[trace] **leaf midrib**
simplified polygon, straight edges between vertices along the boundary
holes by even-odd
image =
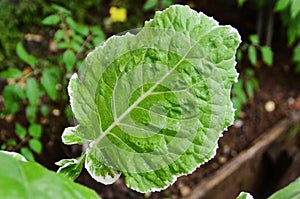
[[[169,71],[158,81],[146,92],[141,96],[123,113],[117,118],[115,119],[113,123],[92,142],[90,146],[96,146],[112,129],[118,125],[120,121],[121,121],[142,101],[151,94],[153,90],[165,80],[186,58],[190,51],[197,43],[196,43],[189,48],[186,53],[170,71]]]

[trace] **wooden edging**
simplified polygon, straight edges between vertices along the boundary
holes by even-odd
[[[222,189],[226,188],[226,180],[234,175],[233,174],[235,173],[249,161],[256,161],[255,158],[258,154],[262,154],[268,146],[276,140],[297,122],[300,122],[300,111],[294,112],[290,114],[287,118],[281,120],[273,127],[268,131],[255,140],[253,144],[250,148],[243,151],[237,156],[231,160],[215,172],[215,173],[201,181],[199,184],[194,187],[192,192],[186,197],[183,199],[198,199],[207,198],[207,193],[214,191],[218,187],[222,186],[222,182],[224,184]],[[241,178],[236,178],[233,180],[238,180]]]

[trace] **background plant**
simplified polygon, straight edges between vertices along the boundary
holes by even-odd
[[[106,37],[99,26],[90,26],[75,22],[72,18],[69,10],[57,5],[52,5],[53,13],[44,18],[41,23],[45,26],[48,26],[55,30],[52,37],[49,42],[49,48],[52,53],[46,57],[39,57],[29,54],[25,48],[22,42],[17,43],[16,48],[16,53],[19,58],[27,66],[22,70],[14,67],[10,67],[6,70],[0,72],[0,77],[5,78],[7,83],[3,90],[3,94],[4,110],[0,113],[2,118],[10,117],[16,114],[26,114],[27,122],[23,124],[15,123],[16,138],[9,138],[2,144],[1,148],[16,151],[20,151],[28,160],[34,160],[33,152],[40,154],[42,149],[42,144],[40,140],[43,131],[41,122],[36,116],[41,115],[47,118],[52,108],[53,114],[65,114],[69,119],[72,115],[70,108],[67,104],[68,100],[65,93],[67,82],[69,75],[75,71],[83,72],[84,68],[80,67],[82,58],[89,50],[94,48],[103,42]],[[53,101],[59,101],[65,109],[64,113],[59,112],[61,108],[50,107],[47,102],[48,100]],[[23,113],[22,107],[26,108]]]

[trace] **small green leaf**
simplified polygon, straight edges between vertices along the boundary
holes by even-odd
[[[93,42],[94,47],[98,46],[103,43],[105,39],[103,38],[105,37],[99,36],[97,37],[96,37],[92,39],[92,44]]]
[[[69,49],[65,51],[63,55],[63,60],[66,66],[66,68],[68,72],[72,71],[73,68],[77,58],[76,57],[76,56],[72,50]]]
[[[71,48],[76,52],[80,52],[82,50],[82,46],[79,44],[77,43],[79,42],[73,41],[70,43]]]
[[[27,133],[25,128],[21,126],[21,125],[17,123],[16,126],[15,133],[16,131],[17,136],[21,139],[25,137]]]
[[[39,139],[40,138],[42,133],[42,129],[41,125],[37,124],[31,124],[29,127],[28,131],[31,136],[36,139]]]
[[[50,99],[55,100],[57,96],[57,92],[56,88],[57,82],[56,78],[55,78],[53,73],[48,69],[47,69],[42,72],[41,83],[47,94],[49,95]]]
[[[5,150],[7,147],[5,143],[3,144],[2,144],[0,148],[2,149],[0,150]]]
[[[42,22],[43,25],[55,25],[59,23],[60,22],[60,18],[57,14],[54,14],[50,15],[43,19]]]
[[[269,48],[271,47],[266,46],[262,46],[261,48],[262,58],[263,62],[268,66],[270,66],[268,67],[272,66],[273,62],[273,51]]]
[[[246,81],[245,84],[245,88],[248,96],[251,100],[254,96],[254,89],[252,84],[250,83],[252,82]]]
[[[18,70],[20,69],[12,68],[11,67],[6,70],[1,72],[0,73],[0,77],[7,78],[18,78],[22,77],[22,71]]]
[[[40,95],[39,87],[37,81],[33,78],[28,78],[26,83],[25,92],[30,104],[34,106],[36,106],[38,102]]]
[[[5,109],[5,113],[7,114],[11,114],[16,112],[19,110],[19,106],[20,100],[25,98],[25,94],[19,84],[10,84],[5,86],[2,94],[4,102]]]
[[[34,156],[30,149],[26,148],[28,147],[25,147],[21,148],[20,152],[26,159],[30,161],[34,161]]]
[[[41,104],[40,110],[41,114],[45,117],[47,117],[49,113],[49,110],[48,106],[43,104],[42,106]]]
[[[28,54],[24,47],[23,48],[23,44],[20,42],[19,42],[16,47],[16,52],[19,58],[23,61],[28,64],[32,67],[36,67],[35,66],[37,62],[37,58],[36,58],[33,56]]]
[[[63,159],[58,162],[54,163],[58,166],[60,166],[60,167],[57,172],[58,173],[63,175],[71,179],[71,180],[75,180],[80,174],[83,166],[85,155],[85,153],[83,153],[79,158],[75,159]]]
[[[105,38],[105,34],[101,29],[100,27],[96,26],[92,26],[91,29],[90,28],[92,34],[96,36],[102,36],[104,40]]]
[[[274,9],[276,12],[281,11],[287,8],[290,2],[290,0],[278,0],[275,6],[275,9]]]
[[[245,2],[248,0],[237,0],[239,8],[240,7],[242,7],[244,3]]]
[[[74,30],[80,34],[84,36],[87,36],[89,32],[89,30],[87,26],[83,24],[76,23],[71,17],[67,17],[66,20],[67,24]]]
[[[69,47],[69,43],[64,41],[57,43],[57,48],[60,49],[65,49]]]
[[[241,61],[243,56],[243,54],[241,50],[238,50],[237,53],[237,61]]]
[[[293,62],[300,63],[300,42],[295,48],[294,46],[293,53]]]
[[[291,0],[291,17],[293,18],[297,18],[295,17],[299,14],[300,10],[300,0]]]
[[[154,9],[158,4],[158,1],[156,0],[147,0],[144,5],[143,8],[143,10],[147,11],[150,10]]]
[[[51,7],[55,10],[62,14],[69,16],[70,14],[70,10],[68,10],[65,8],[61,6],[56,4],[52,4]]]
[[[11,146],[16,146],[17,145],[16,140],[12,139],[8,139],[7,142],[8,145]]]
[[[34,106],[30,105],[26,107],[25,111],[27,120],[31,123],[34,123],[36,118],[37,106]]]
[[[42,150],[42,145],[40,141],[36,139],[33,139],[29,140],[29,145],[30,149],[38,154],[40,154]]]
[[[64,30],[60,29],[56,31],[54,35],[54,40],[58,41],[59,40],[63,38],[66,34],[66,32]]]
[[[250,62],[252,65],[256,65],[257,61],[257,55],[255,47],[251,45],[250,47],[249,45],[248,52],[248,57],[250,61]]]
[[[259,45],[259,40],[258,36],[259,35],[253,34],[249,36],[249,39],[251,43],[255,45]]]

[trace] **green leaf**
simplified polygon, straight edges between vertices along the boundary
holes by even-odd
[[[57,14],[54,14],[50,15],[43,19],[42,22],[43,25],[55,25],[59,23],[60,22],[60,18]]]
[[[5,86],[2,94],[4,102],[5,110],[6,114],[12,114],[18,111],[19,110],[19,106],[20,100],[25,98],[25,94],[19,84],[10,84]]]
[[[83,24],[76,23],[71,17],[67,17],[66,20],[67,24],[73,29],[80,34],[84,36],[87,36],[89,32],[89,30],[87,26]]]
[[[236,199],[253,199],[253,196],[250,194],[246,192],[241,192]]]
[[[54,163],[58,166],[60,166],[60,167],[57,172],[58,173],[63,175],[71,179],[71,180],[75,180],[80,174],[83,166],[85,155],[83,152],[82,156],[77,159],[63,159],[58,162]]]
[[[29,145],[30,149],[38,154],[41,154],[42,150],[42,144],[39,140],[35,139],[31,139],[30,141],[29,139]]]
[[[21,125],[17,123],[16,126],[16,127],[15,131],[17,135],[20,139],[24,138],[27,133],[25,128],[21,126]]]
[[[295,48],[294,46],[293,53],[293,62],[298,63],[300,63],[300,42]]]
[[[282,189],[271,195],[268,199],[287,199],[287,198],[291,199],[295,199],[300,198],[300,178],[298,178],[293,182],[289,184],[289,185]]]
[[[248,52],[248,57],[250,61],[250,62],[252,65],[256,65],[257,61],[257,55],[255,47],[251,45],[250,47],[249,45]]]
[[[277,11],[281,11],[285,9],[287,9],[288,5],[290,4],[290,0],[278,0],[275,6],[275,9],[273,10]]]
[[[245,82],[245,88],[248,96],[251,100],[254,96],[254,89],[252,83],[248,81]]]
[[[259,45],[259,40],[258,36],[259,35],[253,34],[249,36],[249,39],[251,43],[255,45]]]
[[[25,91],[26,95],[29,100],[29,102],[31,105],[36,106],[38,102],[39,96],[40,98],[40,94],[39,87],[37,81],[33,78],[28,78],[26,84]]]
[[[63,38],[66,34],[66,32],[64,30],[60,29],[56,31],[54,35],[54,40],[58,41],[59,40]]]
[[[15,140],[13,139],[8,139],[7,141],[7,145],[12,146],[16,146],[17,144]]]
[[[23,48],[23,44],[20,42],[19,42],[16,47],[16,52],[19,58],[23,61],[28,64],[32,67],[36,67],[35,66],[37,62],[37,58],[36,58],[33,56],[28,54],[24,47]]]
[[[68,72],[72,71],[73,68],[77,58],[76,57],[76,56],[72,50],[69,49],[65,51],[63,55],[63,60],[66,66],[66,68]]]
[[[22,77],[22,71],[18,70],[20,69],[12,68],[8,68],[7,70],[0,72],[0,77],[7,78],[18,78]]]
[[[273,62],[273,51],[269,48],[271,47],[266,46],[262,46],[261,48],[262,58],[263,62],[268,66],[272,66]]]
[[[57,81],[54,75],[51,70],[47,69],[42,72],[41,83],[44,88],[46,92],[52,100],[55,100],[57,96],[56,85],[57,85]]]
[[[41,125],[37,124],[34,124],[34,123],[30,125],[28,131],[31,136],[36,139],[39,139],[41,137],[42,133],[42,129]]]
[[[34,161],[34,156],[30,149],[26,148],[28,147],[25,147],[21,148],[20,152],[26,159],[30,161]]]
[[[156,9],[154,8],[158,5],[158,1],[156,0],[147,0],[144,5],[143,8],[143,10],[147,10],[146,11],[154,9]]]
[[[175,181],[177,177],[190,173],[213,157],[216,152],[218,139],[226,128],[234,122],[234,112],[230,98],[230,90],[237,77],[237,73],[235,69],[235,54],[240,41],[240,37],[237,31],[230,26],[219,26],[215,20],[203,14],[192,10],[187,6],[176,5],[155,14],[154,19],[145,23],[145,27],[135,35],[128,33],[122,36],[114,36],[110,38],[102,45],[89,54],[84,62],[86,71],[81,80],[76,73],[71,77],[68,88],[71,106],[79,125],[75,127],[67,127],[63,133],[62,139],[65,144],[89,143],[86,152],[85,167],[94,179],[105,184],[110,184],[117,180],[122,172],[128,186],[140,192],[146,192],[164,189]]]
[[[237,0],[239,8],[240,7],[244,6],[242,5],[248,0]]]
[[[30,105],[26,107],[25,111],[27,120],[31,123],[34,123],[36,118],[37,106],[34,106]]]
[[[0,164],[0,194],[2,199],[23,198],[35,198],[52,199],[54,198],[61,199],[65,198],[80,199],[84,198],[89,199],[99,199],[99,197],[94,191],[83,186],[79,184],[73,182],[67,178],[52,171],[48,170],[37,163],[24,161],[24,157],[20,156],[19,154],[15,155],[17,153],[10,155],[11,152],[0,151],[0,156],[1,162],[5,162],[5,164]]]
[[[295,17],[299,14],[300,10],[300,1],[298,0],[291,0],[291,17],[293,18],[297,18]]]
[[[40,110],[41,114],[45,117],[47,117],[49,113],[49,109],[47,105],[41,105]]]

